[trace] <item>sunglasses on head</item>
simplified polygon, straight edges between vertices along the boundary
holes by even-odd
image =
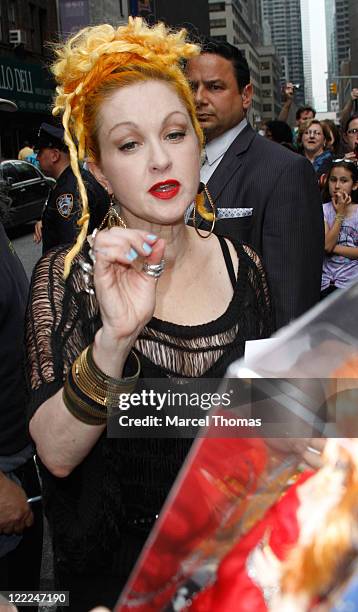
[[[357,164],[357,160],[354,160],[343,158],[339,159],[335,159],[331,161],[332,165],[335,164],[345,162],[343,163],[353,164],[355,167]]]

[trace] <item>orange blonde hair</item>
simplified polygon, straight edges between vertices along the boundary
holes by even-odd
[[[101,103],[116,89],[135,83],[154,79],[163,81],[172,86],[186,107],[198,139],[199,145],[203,147],[203,134],[195,113],[195,106],[191,90],[180,65],[180,60],[189,58],[199,54],[200,48],[196,45],[186,42],[186,31],[171,31],[161,24],[150,27],[140,18],[129,17],[128,25],[121,26],[116,29],[109,25],[94,26],[83,29],[56,50],[57,60],[52,67],[57,83],[53,114],[61,114],[65,133],[65,141],[69,149],[71,165],[78,182],[82,209],[82,216],[78,223],[81,229],[76,242],[66,257],[64,275],[68,276],[73,259],[81,249],[86,237],[89,223],[89,212],[87,194],[79,169],[79,161],[87,157],[97,161],[101,160],[98,142],[98,116]]]

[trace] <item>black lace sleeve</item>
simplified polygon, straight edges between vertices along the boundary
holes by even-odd
[[[254,310],[256,326],[256,338],[258,339],[270,337],[274,331],[274,320],[269,288],[267,278],[261,258],[253,248],[246,244],[242,245],[245,256],[248,261],[248,282],[250,286],[253,299],[251,306]]]
[[[47,399],[53,395],[62,387],[66,375],[74,360],[87,345],[93,341],[95,332],[99,325],[98,306],[95,297],[86,293],[80,262],[86,256],[82,254],[77,258],[67,281],[63,280],[64,259],[68,249],[55,249],[45,254],[36,265],[32,279],[26,321],[27,377],[31,394],[31,414]]]

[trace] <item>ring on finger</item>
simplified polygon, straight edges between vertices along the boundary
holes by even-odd
[[[98,248],[94,247],[90,248],[88,253],[94,265],[96,262],[96,254],[99,253],[100,253],[107,256],[108,252],[106,249]]]
[[[158,264],[149,264],[145,261],[143,264],[142,270],[146,275],[156,279],[160,277],[164,270],[165,264],[165,262],[163,258]]]

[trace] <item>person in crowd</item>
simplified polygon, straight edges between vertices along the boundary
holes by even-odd
[[[291,129],[288,124],[282,121],[276,120],[266,121],[266,132],[265,134],[266,138],[283,145],[293,150],[293,137]]]
[[[81,215],[78,192],[77,181],[70,164],[70,157],[68,149],[64,141],[64,132],[62,126],[54,126],[46,123],[42,123],[39,131],[37,147],[37,158],[43,171],[46,175],[56,179],[56,185],[50,192],[47,202],[44,208],[41,221],[35,225],[34,242],[39,243],[42,239],[43,247],[43,254],[55,246],[73,243],[79,231],[77,223]],[[82,177],[86,185],[89,198],[89,206],[92,213],[90,227],[90,231],[99,226],[108,212],[110,204],[110,199],[107,192],[95,179],[91,173],[86,170],[81,170]]]
[[[334,158],[343,157],[344,153],[342,140],[341,135],[341,131],[339,127],[335,123],[335,122],[329,119],[324,119],[320,121],[322,125],[327,127],[329,134],[329,139],[327,140],[326,147],[331,151]]]
[[[351,90],[349,98],[347,102],[341,112],[340,117],[341,127],[345,127],[350,117],[354,114],[358,113],[358,88],[356,87]]]
[[[347,147],[347,151],[344,158],[354,161],[358,161],[358,113],[349,117],[346,123],[344,130],[344,141]]]
[[[28,435],[27,424],[27,414],[28,399],[23,364],[24,324],[25,312],[28,295],[28,281],[24,270],[4,230],[1,220],[8,203],[6,194],[0,190],[0,255],[1,261],[0,284],[0,525],[0,582],[2,591],[37,591],[40,587],[40,571],[42,551],[42,507],[39,499],[31,504],[29,498],[39,497],[40,489],[34,459],[34,450]],[[16,110],[15,103],[0,98],[0,111]],[[37,607],[29,606],[29,610],[37,610]]]
[[[325,250],[326,254],[323,265],[321,293],[322,299],[338,288],[345,288],[358,278],[358,204],[352,203],[352,193],[358,189],[358,169],[356,164],[349,160],[342,159],[333,161],[326,182],[323,207],[325,223]],[[329,193],[330,201],[326,201]]]
[[[139,18],[129,19],[128,25],[115,29],[109,25],[89,27],[68,40],[59,51],[53,70],[58,83],[54,113],[63,113],[65,139],[82,201],[81,231],[74,246],[47,252],[34,270],[27,322],[27,351],[33,415],[29,424],[40,461],[46,511],[53,534],[56,588],[70,590],[70,610],[84,612],[98,603],[113,607],[190,447],[189,439],[108,439],[106,435],[107,406],[118,406],[122,393],[130,394],[140,377],[165,379],[178,384],[181,378],[223,377],[228,365],[243,354],[245,340],[270,336],[272,329],[269,290],[261,261],[254,249],[236,240],[204,235],[184,223],[184,212],[194,199],[200,213],[206,215],[202,193],[198,194],[202,134],[190,88],[178,61],[198,54],[198,46],[186,42],[184,32],[168,33],[162,24],[149,28]],[[87,157],[97,178],[120,203],[120,218],[111,211],[107,229],[96,232],[86,240],[90,219],[88,198],[78,161]]]
[[[23,161],[24,160],[25,160],[27,156],[34,155],[34,151],[32,147],[30,145],[29,141],[25,140],[21,149],[19,150],[18,155],[18,159]]]
[[[294,98],[296,87],[293,83],[289,82],[283,88],[284,103],[277,119],[287,123],[293,127],[294,142],[296,142],[297,134],[299,129],[302,124],[311,119],[315,118],[316,112],[314,108],[308,105],[299,107],[297,107],[294,101]],[[292,114],[295,120],[295,124],[291,123]]]
[[[327,147],[327,143],[330,139],[330,135],[327,126],[316,119],[311,119],[300,127],[298,138],[298,146],[303,155],[310,161],[316,173],[317,178],[319,179],[321,175],[326,174],[330,168],[333,156],[331,151]]]
[[[315,118],[316,114],[316,113],[315,109],[310,106],[302,106],[297,109],[296,114],[296,123],[298,128],[300,128],[305,122]]]
[[[215,232],[220,235],[226,235],[252,244],[262,255],[272,294],[275,313],[275,326],[279,328],[304,312],[319,300],[324,240],[324,233],[320,193],[311,165],[300,156],[258,135],[247,122],[246,115],[252,101],[252,88],[247,61],[237,48],[229,44],[208,39],[203,41],[203,49],[200,56],[190,59],[187,63],[186,72],[191,83],[195,98],[198,118],[206,136],[205,161],[201,169],[201,179],[207,186],[217,206]],[[210,223],[202,219],[200,227],[210,229]],[[308,259],[311,264],[307,270]]]
[[[33,165],[37,168],[40,169],[40,164],[37,158],[37,154],[33,151],[30,155],[27,155],[24,160]]]

